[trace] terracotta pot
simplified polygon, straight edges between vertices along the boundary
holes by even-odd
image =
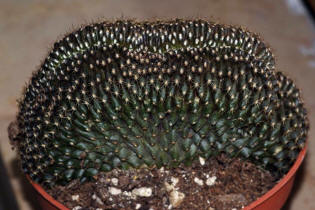
[[[296,161],[292,167],[289,171],[274,187],[261,197],[244,208],[244,210],[248,210],[252,209],[257,210],[275,210],[279,209],[283,206],[289,195],[291,191],[298,168],[300,167],[306,153],[306,146],[300,153]],[[69,210],[69,209],[49,195],[41,186],[34,182],[27,176],[28,179],[38,193],[37,196],[40,204],[43,210]]]

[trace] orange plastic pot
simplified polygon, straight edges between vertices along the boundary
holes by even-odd
[[[292,167],[289,171],[274,187],[261,197],[244,208],[244,210],[277,210],[281,208],[285,203],[291,191],[298,168],[300,167],[302,163],[306,153],[306,146],[299,154],[297,159]],[[39,203],[43,210],[69,210],[69,209],[49,195],[41,186],[34,182],[27,176],[28,179],[32,185],[38,193],[37,195]]]

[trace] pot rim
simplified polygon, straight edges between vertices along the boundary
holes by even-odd
[[[303,149],[300,152],[296,160],[293,165],[289,171],[275,186],[262,196],[258,198],[258,199],[251,203],[247,206],[244,207],[244,210],[249,210],[254,208],[260,205],[266,201],[268,200],[284,186],[296,173],[303,161],[305,157],[307,146],[306,144]],[[31,179],[28,174],[26,176],[27,178],[31,184],[35,189],[46,201],[50,203],[54,206],[62,210],[69,210],[69,208],[68,208],[48,194],[39,184],[31,180]]]
[[[271,198],[273,195],[277,193],[280,189],[286,185],[286,183],[290,181],[293,176],[294,176],[301,165],[305,157],[307,149],[307,145],[305,145],[303,149],[300,152],[296,160],[293,165],[290,169],[288,173],[271,189],[266,193],[250,204],[243,209],[245,210],[249,210],[254,208],[260,205]]]

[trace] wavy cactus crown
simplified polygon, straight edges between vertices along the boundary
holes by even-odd
[[[163,22],[141,22],[125,21],[107,22],[86,26],[55,43],[54,47],[40,68],[33,76],[20,102],[18,146],[23,168],[34,180],[44,183],[65,183],[76,178],[85,180],[101,171],[108,171],[114,168],[177,166],[182,163],[189,164],[200,155],[206,158],[223,152],[232,157],[243,157],[279,175],[286,173],[304,145],[308,128],[306,114],[297,89],[291,80],[274,70],[274,59],[270,50],[257,36],[242,29],[216,24],[201,20],[191,21],[175,20]]]

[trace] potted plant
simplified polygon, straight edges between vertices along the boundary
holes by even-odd
[[[190,166],[200,158],[205,161],[223,154],[232,159],[240,158],[268,171],[280,182],[261,198],[247,207],[249,209],[269,206],[271,210],[280,208],[287,198],[297,169],[303,160],[308,126],[306,111],[301,100],[299,91],[291,80],[281,73],[275,70],[275,61],[270,49],[254,34],[240,28],[212,23],[204,20],[179,20],[144,22],[119,20],[114,22],[106,22],[89,25],[69,34],[56,43],[38,71],[34,73],[19,103],[19,111],[16,122],[10,129],[10,139],[17,149],[21,160],[22,168],[37,191],[41,193],[43,201],[48,202],[44,209],[67,208],[52,198],[41,187],[51,188],[58,185],[65,185],[74,180],[88,182],[94,179],[102,172],[110,172],[117,169],[126,171],[134,169],[175,169],[183,165]]]

